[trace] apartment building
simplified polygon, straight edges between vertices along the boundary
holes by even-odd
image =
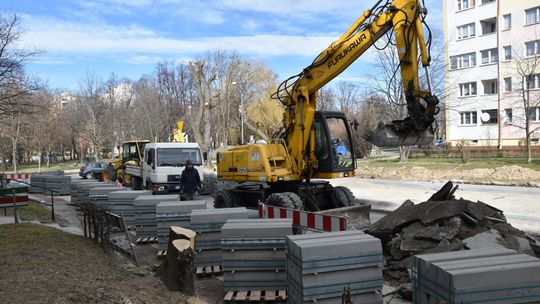
[[[540,106],[540,60],[535,60],[540,54],[540,0],[443,0],[445,41],[447,45],[446,56],[446,88],[448,97],[446,99],[446,140],[453,145],[464,142],[472,146],[487,147],[515,147],[521,145],[524,139],[525,113],[522,96],[524,91],[528,92],[531,106]],[[530,108],[529,120],[534,128],[540,127],[540,108]],[[538,73],[528,73],[529,77],[524,77],[517,67],[525,65],[538,65]],[[533,143],[537,143],[540,136],[540,131],[532,133]]]

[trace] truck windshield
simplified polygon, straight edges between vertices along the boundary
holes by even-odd
[[[157,162],[158,166],[184,166],[187,160],[191,160],[194,166],[202,165],[201,154],[199,149],[195,148],[157,148]]]

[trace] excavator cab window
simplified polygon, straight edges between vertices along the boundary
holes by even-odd
[[[349,171],[355,167],[355,159],[353,151],[352,138],[349,124],[343,113],[335,112],[316,112],[315,119],[315,138],[316,142],[315,146],[318,163],[318,172],[334,172]]]

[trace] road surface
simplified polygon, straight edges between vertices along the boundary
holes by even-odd
[[[540,188],[526,187],[483,185],[460,184],[455,194],[457,198],[462,198],[474,201],[478,200],[491,205],[503,211],[509,223],[519,229],[536,234],[540,234]],[[409,181],[353,178],[334,179],[330,182],[335,186],[341,185],[350,188],[356,197],[372,204],[374,209],[393,210],[402,204],[405,200],[409,199],[415,203],[423,202],[443,186],[444,182],[433,182]]]

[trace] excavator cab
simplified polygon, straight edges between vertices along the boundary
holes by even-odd
[[[315,136],[315,152],[318,162],[318,167],[314,177],[323,178],[348,177],[353,175],[356,167],[356,160],[354,150],[354,143],[352,134],[350,129],[350,125],[344,114],[340,112],[325,112],[317,111],[315,114],[314,128]]]

